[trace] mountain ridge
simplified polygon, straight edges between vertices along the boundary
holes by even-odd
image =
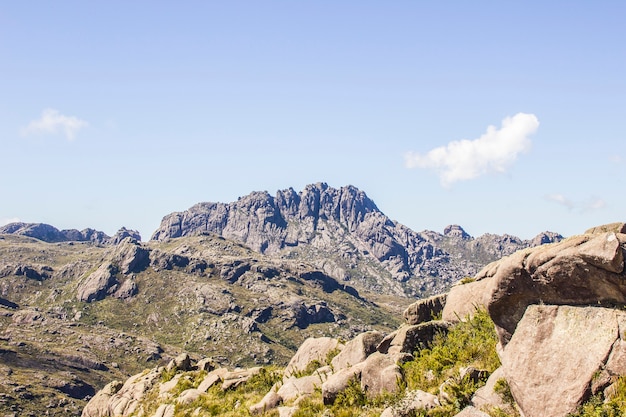
[[[76,229],[66,229],[60,230],[51,225],[43,223],[35,223],[13,222],[0,227],[0,234],[12,234],[22,236],[31,237],[49,243],[72,242],[90,242],[98,244],[111,245],[115,245],[128,237],[141,241],[141,237],[138,231],[126,229],[125,227],[120,228],[113,237],[109,236],[103,232],[91,228],[87,228],[80,231]]]
[[[514,236],[487,234],[474,238],[457,225],[446,226],[443,234],[431,231],[417,232],[386,216],[364,192],[351,185],[335,189],[324,183],[308,184],[299,194],[292,188],[277,191],[274,197],[266,191],[253,192],[231,203],[208,202],[195,204],[187,210],[166,215],[150,239],[159,241],[202,233],[212,233],[240,242],[261,253],[271,253],[290,258],[312,259],[328,274],[339,280],[354,281],[363,288],[378,291],[382,290],[381,283],[395,294],[422,296],[441,291],[461,277],[473,275],[485,264],[520,249],[561,240],[563,236],[552,232],[544,232],[529,240],[523,240]]]

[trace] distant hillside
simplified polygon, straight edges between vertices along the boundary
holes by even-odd
[[[11,234],[30,237],[49,243],[74,241],[79,242],[90,242],[108,245],[114,245],[120,242],[126,237],[130,237],[137,240],[142,240],[139,232],[122,227],[112,238],[103,232],[88,228],[81,231],[73,229],[60,230],[53,226],[42,223],[29,223],[15,222],[4,226],[0,226],[0,234]]]
[[[210,356],[218,363],[235,367],[257,364],[284,364],[306,337],[325,335],[348,339],[367,329],[388,331],[398,325],[400,309],[408,300],[373,299],[334,279],[306,263],[272,258],[215,235],[202,235],[157,242],[142,243],[128,237],[116,245],[104,245],[91,242],[44,242],[31,237],[0,233],[0,415],[33,416],[78,416],[87,399],[112,379],[123,379],[145,368],[163,365],[184,350],[196,358]]]
[[[416,232],[401,224],[388,218],[364,192],[351,185],[336,189],[322,183],[307,185],[299,194],[291,188],[279,191],[273,197],[267,192],[254,192],[231,203],[199,203],[185,211],[166,215],[151,240],[161,241],[182,236],[191,236],[203,233],[214,233],[244,244],[257,251],[288,259],[305,261],[313,264],[338,280],[366,290],[399,295],[422,296],[443,291],[456,281],[466,276],[473,276],[483,265],[523,248],[561,240],[563,236],[547,231],[530,240],[522,240],[513,236],[487,234],[474,239],[459,226],[447,226],[443,234],[430,231]]]

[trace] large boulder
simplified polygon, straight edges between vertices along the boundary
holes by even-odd
[[[449,322],[438,320],[428,322],[410,326],[404,326],[384,338],[377,348],[379,352],[392,355],[403,353],[412,354],[416,351],[430,345],[437,334],[445,334],[450,326]]]
[[[510,341],[502,351],[502,369],[516,402],[526,417],[562,417],[573,412],[589,396],[592,380],[605,368],[619,369],[606,365],[609,358],[622,355],[623,351],[621,347],[624,329],[626,329],[626,312],[608,308],[543,305],[531,305],[527,309]]]
[[[116,266],[109,262],[105,262],[96,270],[87,276],[78,286],[76,296],[79,301],[88,302],[98,301],[106,297],[106,295],[113,292],[117,288],[118,282],[116,276],[118,271]]]
[[[192,388],[182,391],[176,400],[177,403],[180,404],[187,405],[195,401],[199,398],[202,393],[202,392],[197,389]]]
[[[190,357],[188,353],[183,352],[169,362],[165,370],[169,372],[174,371],[188,371],[192,369],[192,362]]]
[[[371,355],[362,363],[361,376],[361,387],[368,397],[372,398],[385,393],[394,393],[398,391],[400,383],[403,379],[401,368],[396,363],[392,356],[376,352]]]
[[[271,389],[262,399],[259,403],[252,405],[249,409],[250,415],[256,415],[264,413],[275,408],[282,403],[283,399],[274,389]]]
[[[359,363],[349,368],[342,369],[328,378],[322,385],[322,392],[323,404],[330,405],[334,403],[338,395],[347,388],[351,380],[360,380],[363,363]]]
[[[314,393],[315,389],[320,388],[324,380],[324,376],[317,374],[306,376],[299,378],[291,377],[284,382],[277,391],[277,394],[286,402],[297,398],[303,396],[309,395]]]
[[[368,356],[375,352],[378,345],[382,340],[384,336],[381,332],[375,331],[369,331],[360,334],[346,344],[340,353],[332,359],[331,364],[332,367],[335,371],[346,368],[364,361]]]
[[[180,373],[175,375],[168,381],[160,383],[159,388],[159,398],[164,398],[166,399],[171,397],[171,393],[176,387],[182,376],[182,373]]]
[[[418,301],[408,306],[404,311],[403,316],[407,324],[414,325],[437,319],[442,313],[442,311],[446,303],[447,294],[438,294]]]
[[[622,222],[616,222],[599,226],[593,227],[585,231],[585,234],[594,234],[605,233],[609,232],[626,234],[626,223]]]
[[[97,392],[84,408],[80,417],[102,417],[109,416],[109,402],[112,396],[118,392],[122,388],[123,384],[121,381],[113,381]]]
[[[285,369],[284,373],[285,377],[289,377],[295,373],[305,370],[309,364],[314,361],[318,361],[320,364],[324,364],[329,353],[336,349],[341,349],[342,346],[337,339],[326,337],[321,337],[319,338],[309,338],[304,341],[290,361]]]
[[[113,258],[119,266],[120,272],[123,274],[137,273],[145,269],[150,263],[150,254],[149,250],[145,248],[137,241],[130,237],[128,237],[116,246],[113,256]]]
[[[241,370],[236,370],[229,372],[224,373],[222,377],[223,378],[222,389],[224,391],[236,388],[240,385],[248,381],[252,377],[260,373],[262,368],[260,367],[255,367]]]
[[[149,371],[134,375],[127,380],[122,386],[120,382],[113,382],[109,384],[95,395],[84,408],[82,413],[82,417],[129,416],[138,411],[139,406],[144,399],[146,395],[152,388],[160,380],[162,368],[156,368]]]
[[[596,234],[588,234],[575,236],[558,243],[520,251],[501,260],[498,264],[487,267],[477,275],[478,282],[485,280],[491,284],[485,287],[489,294],[488,310],[496,326],[501,345],[506,345],[528,306],[532,304],[575,305],[598,305],[613,306],[626,304],[626,282],[622,273],[624,269],[624,245],[626,245],[626,234],[608,232]]]
[[[489,303],[493,289],[493,281],[487,273],[497,266],[497,261],[486,266],[482,271],[485,271],[477,280],[465,283],[462,281],[452,287],[447,295],[446,301],[442,311],[442,320],[450,322],[458,322],[472,316],[479,309],[486,309]]]
[[[228,372],[227,368],[218,368],[209,372],[202,381],[197,388],[200,392],[206,392],[212,387],[223,381],[225,376]]]

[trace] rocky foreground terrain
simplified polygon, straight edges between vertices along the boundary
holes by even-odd
[[[626,285],[626,224],[620,223],[595,228],[558,243],[519,251],[485,267],[474,278],[461,281],[448,292],[413,303],[404,312],[405,324],[392,332],[368,331],[346,340],[327,337],[306,339],[285,368],[224,368],[209,359],[193,362],[184,352],[165,367],[154,367],[124,381],[113,381],[96,394],[83,411],[83,417],[118,416],[151,416],[158,417],[222,415],[227,416],[370,416],[393,417],[428,416],[482,417],[495,416],[555,417],[576,416],[621,416],[626,414]]]

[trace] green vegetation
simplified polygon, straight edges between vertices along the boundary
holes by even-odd
[[[472,277],[465,277],[460,280],[460,284],[466,284],[477,281],[476,280],[476,279]]]
[[[379,417],[383,410],[392,403],[389,396],[383,396],[370,400],[366,396],[357,380],[352,380],[345,391],[338,396],[333,406],[327,406],[323,404],[321,392],[317,392],[312,396],[303,400],[298,402],[298,408],[293,417]]]
[[[5,405],[20,415],[48,413],[53,416],[79,415],[88,397],[73,398],[60,390],[66,382],[91,386],[96,391],[112,380],[124,380],[143,369],[166,365],[168,360],[185,350],[195,359],[213,357],[222,365],[230,367],[246,367],[269,364],[284,365],[307,337],[329,336],[341,339],[352,338],[355,329],[371,328],[386,332],[394,330],[401,322],[401,311],[410,300],[391,297],[382,302],[363,292],[359,297],[340,289],[327,293],[320,282],[300,278],[301,273],[317,269],[301,262],[262,255],[231,241],[211,235],[195,236],[159,242],[142,243],[142,247],[151,251],[151,265],[130,274],[117,273],[120,283],[132,278],[139,292],[126,300],[109,295],[98,301],[88,303],[77,301],[77,289],[87,276],[105,262],[120,265],[119,247],[102,246],[85,242],[47,243],[21,236],[3,235],[0,239],[0,275],[4,300],[16,304],[17,308],[0,305],[0,354],[0,410]],[[306,323],[295,323],[300,303],[307,307],[323,301],[336,317],[336,322]],[[178,255],[205,262],[206,269],[193,271],[186,267],[166,264],[171,257]],[[234,283],[222,278],[222,271],[240,263],[250,264],[250,269]],[[46,279],[34,279],[14,273],[19,265],[47,271]],[[276,275],[264,274],[263,270],[276,270]],[[163,375],[165,381],[175,375]]]
[[[491,373],[501,365],[495,349],[497,340],[493,323],[485,310],[477,311],[471,320],[461,322],[455,326],[446,334],[436,336],[430,348],[423,349],[415,353],[415,360],[407,363],[404,367],[409,389],[431,390],[439,386],[444,380],[458,375],[461,367],[473,366],[478,369],[483,369]]]
[[[460,323],[453,327],[448,333],[437,335],[431,346],[415,353],[415,360],[409,362],[404,365],[405,376],[408,388],[412,390],[418,389],[436,394],[443,383],[443,390],[448,397],[448,401],[435,409],[422,412],[421,416],[436,417],[451,416],[457,413],[467,406],[473,394],[484,382],[484,378],[477,381],[473,379],[468,374],[461,378],[461,368],[470,367],[491,373],[501,365],[495,349],[497,339],[493,323],[487,313],[482,310],[477,312],[472,319]]]
[[[587,402],[580,407],[577,413],[569,415],[572,417],[620,417],[626,415],[626,377],[620,377],[616,382],[608,399],[605,401],[601,395],[592,396]]]
[[[494,386],[494,391],[500,395],[504,402],[513,405],[514,403],[514,399],[507,381],[503,378],[499,378],[496,382]]]
[[[190,417],[199,411],[201,416],[218,416],[231,417],[250,416],[249,408],[258,402],[275,384],[281,380],[282,374],[276,367],[270,366],[261,369],[259,373],[253,376],[246,382],[233,389],[222,391],[220,384],[214,386],[196,400],[188,404],[176,404],[175,401],[170,401],[175,407],[175,417]],[[184,391],[191,388],[197,388],[206,375],[205,371],[184,372],[180,377],[176,386],[171,392],[171,398],[175,398]],[[153,415],[159,405],[169,401],[159,397],[159,388],[157,384],[148,395],[143,403],[143,407],[147,415]],[[273,411],[262,414],[262,417],[278,416],[277,412]]]

